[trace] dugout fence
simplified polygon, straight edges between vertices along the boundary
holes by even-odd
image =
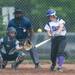
[[[46,39],[48,38],[44,36],[46,35],[47,36],[45,32],[44,34],[44,27],[45,23],[49,22],[47,20],[46,13],[49,8],[55,9],[57,12],[57,16],[59,16],[59,17],[64,19],[66,22],[66,24],[65,25],[68,33],[67,36],[67,41],[68,43],[65,50],[66,51],[67,59],[66,59],[69,63],[70,61],[73,62],[75,61],[75,45],[74,47],[75,43],[75,0],[0,0],[0,37],[4,36],[6,32],[6,30],[8,23],[9,20],[14,17],[12,13],[11,15],[11,11],[13,14],[15,8],[19,9],[17,8],[19,8],[23,10],[24,15],[28,17],[31,21],[35,32],[36,32],[36,36],[35,34],[36,39],[34,43],[38,43],[45,39]],[[43,47],[42,45],[39,49],[40,58],[43,59],[47,59],[47,61],[50,57],[49,58],[50,54],[49,53],[50,49],[50,45],[48,48],[45,44]],[[43,33],[37,33],[38,28],[42,29]],[[5,8],[4,13],[3,10],[4,6],[6,9]],[[49,42],[48,44],[50,44]],[[12,8],[12,11],[11,10]]]

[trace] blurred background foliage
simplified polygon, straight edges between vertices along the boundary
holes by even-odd
[[[34,31],[37,31],[38,28],[41,28],[44,32],[44,28],[43,28],[45,24],[45,22],[46,24],[48,20],[46,16],[46,13],[49,8],[54,9],[57,11],[57,15],[58,17],[62,17],[66,22],[65,26],[66,26],[68,32],[75,32],[75,25],[74,27],[75,23],[75,0],[0,0],[0,34],[1,36],[4,35],[6,29],[6,25],[3,25],[2,22],[2,8],[1,10],[2,7],[13,6],[13,7],[22,9],[24,11],[24,15],[28,17],[28,19],[29,17],[31,21],[34,28]]]

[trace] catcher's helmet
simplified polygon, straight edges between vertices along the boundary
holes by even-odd
[[[56,16],[56,11],[53,9],[48,9],[47,14],[47,16]]]
[[[7,30],[8,34],[9,32],[13,32],[16,33],[16,29],[13,27],[9,27]]]

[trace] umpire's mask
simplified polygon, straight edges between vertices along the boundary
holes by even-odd
[[[14,13],[16,19],[20,19],[23,15],[23,11],[20,9],[16,9]]]

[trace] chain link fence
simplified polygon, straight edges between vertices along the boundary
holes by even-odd
[[[66,27],[68,32],[74,32],[75,30],[74,24],[75,20],[74,21],[75,17],[74,18],[75,14],[75,12],[74,8],[75,10],[74,5],[75,1],[73,0],[60,0],[62,1],[58,0],[35,0],[37,1],[33,0],[12,0],[14,1],[9,0],[7,1],[1,0],[0,3],[0,20],[1,22],[0,23],[2,23],[1,19],[2,21],[2,8],[5,7],[10,7],[19,8],[23,10],[25,17],[26,15],[29,19],[30,18],[31,21],[35,31],[39,28],[41,28],[44,32],[43,26],[44,28],[45,23],[47,23],[47,20],[46,13],[49,8],[55,9],[57,11],[57,15],[58,17],[62,17],[66,22]]]
[[[4,17],[8,19],[7,22],[9,21],[9,14],[11,13],[10,11],[8,15],[7,13],[6,16],[1,15],[3,14],[2,12],[2,8],[5,7],[12,7],[22,9],[25,16],[29,18],[31,21],[35,32],[37,32],[38,28],[41,28],[44,33],[44,26],[46,22],[47,24],[48,20],[46,16],[46,13],[49,8],[54,9],[57,11],[57,15],[58,17],[62,17],[66,22],[65,26],[66,26],[68,34],[69,33],[68,35],[69,37],[67,41],[71,40],[70,41],[70,42],[67,43],[72,43],[73,45],[72,45],[70,44],[71,48],[73,48],[73,49],[70,49],[69,53],[72,54],[70,53],[75,53],[74,49],[75,48],[74,46],[72,46],[75,44],[74,40],[73,42],[75,36],[74,31],[75,33],[75,25],[74,27],[75,23],[75,1],[73,0],[0,0],[0,36],[1,36],[5,35],[7,24],[6,22],[4,25],[3,21]],[[74,58],[75,54],[74,56],[70,56]],[[9,11],[4,11],[7,12]]]

